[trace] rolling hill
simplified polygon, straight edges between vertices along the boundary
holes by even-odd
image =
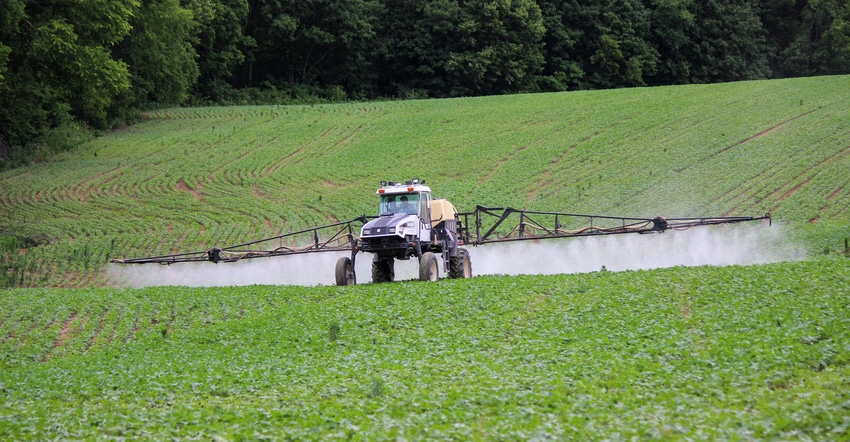
[[[477,204],[622,216],[692,216],[773,214],[774,220],[792,224],[808,236],[812,249],[838,248],[850,222],[850,190],[846,173],[850,168],[850,76],[838,76],[734,83],[436,100],[356,103],[307,106],[262,106],[168,109],[149,113],[143,123],[99,136],[77,150],[39,164],[0,173],[0,241],[7,264],[6,285],[85,287],[111,284],[102,267],[110,258],[206,249],[211,246],[237,243],[374,212],[374,188],[381,179],[426,178],[436,195],[447,198],[463,211]]]

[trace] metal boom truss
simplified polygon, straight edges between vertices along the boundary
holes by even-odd
[[[644,234],[659,233],[669,230],[684,230],[694,227],[765,220],[772,221],[769,212],[759,217],[735,216],[677,218],[637,218],[520,210],[512,208],[491,208],[478,205],[474,211],[459,213],[458,235],[461,243],[474,246],[501,242],[636,233]],[[144,264],[151,263],[170,264],[184,262],[233,262],[244,259],[324,252],[356,252],[360,237],[354,232],[371,218],[364,215],[350,220],[283,234],[242,244],[203,251],[155,256],[140,258],[114,259],[110,262],[121,264]]]
[[[659,233],[669,230],[685,230],[693,227],[754,221],[771,219],[769,212],[761,217],[737,216],[679,218],[636,218],[521,210],[510,208],[492,208],[477,206],[474,212],[461,213],[460,216],[465,227],[461,233],[465,243],[475,245],[500,242],[555,238],[607,235],[630,233]],[[475,228],[473,232],[469,226]]]

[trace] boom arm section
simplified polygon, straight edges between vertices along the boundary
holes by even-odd
[[[142,258],[114,259],[110,262],[121,264],[143,264],[152,263],[169,264],[183,262],[198,262],[209,261],[214,263],[223,262],[233,262],[245,259],[322,252],[352,251],[357,245],[358,237],[354,232],[355,224],[363,225],[366,221],[365,215],[354,219],[312,228],[237,245],[203,251],[146,257]],[[297,246],[292,244],[309,242],[308,245]]]
[[[491,208],[478,205],[474,211],[459,213],[458,242],[475,246],[501,242],[636,233],[659,233],[669,230],[685,230],[692,227],[766,220],[771,221],[771,215],[767,213],[760,217],[737,216],[678,218],[637,218],[520,210],[512,208]],[[237,245],[201,251],[139,258],[114,259],[110,262],[121,264],[144,264],[151,263],[168,264],[184,262],[233,262],[245,259],[323,252],[351,252],[353,257],[359,249],[360,239],[354,228],[365,225],[369,218],[365,215],[354,219],[298,231]]]
[[[764,220],[772,220],[769,213],[759,217],[743,216],[734,216],[691,218],[637,218],[520,210],[512,208],[492,208],[477,206],[474,212],[459,213],[463,227],[459,235],[466,244],[476,245],[499,242],[604,235],[631,233],[659,233],[668,230],[685,230],[693,227]]]

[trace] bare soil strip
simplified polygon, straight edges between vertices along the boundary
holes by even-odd
[[[202,197],[200,191],[197,189],[191,189],[182,177],[175,185],[176,190],[181,191],[188,192],[192,195],[195,200],[201,201]]]

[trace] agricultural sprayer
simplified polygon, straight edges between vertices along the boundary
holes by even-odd
[[[478,206],[472,212],[460,212],[446,199],[433,198],[424,180],[416,179],[404,182],[382,182],[377,192],[379,199],[378,216],[361,216],[353,219],[275,236],[237,245],[196,252],[111,260],[119,264],[173,263],[206,261],[217,263],[249,259],[324,252],[350,252],[349,256],[340,257],[335,266],[336,285],[356,284],[355,261],[359,252],[372,253],[372,282],[392,282],[395,278],[394,261],[415,258],[419,261],[419,279],[433,281],[439,279],[441,266],[448,278],[470,278],[473,274],[468,247],[503,242],[634,233],[641,234],[661,233],[670,230],[685,230],[693,227],[766,220],[771,221],[769,212],[761,217],[733,216],[686,218],[636,218],[535,211]]]

